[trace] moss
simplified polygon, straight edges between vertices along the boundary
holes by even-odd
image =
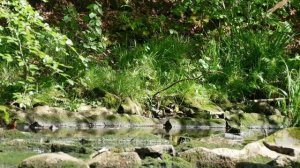
[[[240,122],[242,127],[246,127],[247,128],[253,126],[264,126],[266,125],[279,126],[277,127],[285,125],[285,121],[283,116],[277,115],[273,115],[267,116],[262,114],[254,113],[245,113],[240,116]]]
[[[106,92],[105,91],[105,96],[103,97],[101,101],[104,106],[110,109],[112,109],[117,110],[121,104],[121,99],[117,96],[113,94]]]
[[[35,152],[27,151],[11,151],[7,152],[0,152],[0,167],[17,167],[21,162],[23,160],[27,158],[36,154]]]
[[[294,127],[292,128],[288,128],[286,129],[291,137],[292,137],[299,140],[300,142],[300,128]]]
[[[0,127],[3,123],[1,122],[4,122],[4,124],[8,124],[10,119],[10,115],[8,111],[8,108],[5,106],[0,105]]]
[[[225,168],[223,167],[230,168],[234,168],[235,166],[235,161],[231,160],[231,159],[226,157],[222,157],[211,152],[209,152],[201,148],[194,148],[181,153],[179,153],[179,155],[180,157],[189,162],[194,164],[196,168],[197,167],[216,168]]]
[[[273,160],[272,158],[267,157],[259,155],[254,156],[256,157],[252,157],[245,159],[247,160],[239,160],[239,162],[248,162],[255,163],[266,164]]]
[[[40,162],[31,164],[28,166],[21,164],[23,165],[19,165],[19,168],[51,168],[49,167],[54,168],[82,168],[86,167],[78,164],[78,163],[70,161],[62,161],[56,164],[46,165],[43,162],[39,163]]]
[[[214,141],[206,140],[208,141],[200,140],[191,140],[191,141],[177,145],[178,146],[175,146],[177,152],[181,152],[189,149],[199,147],[203,147],[211,149],[218,148],[223,148],[238,149],[242,149],[243,147],[242,145],[238,144],[227,143],[226,141]]]
[[[224,126],[225,128],[225,120],[223,119],[211,119],[195,118],[183,117],[181,118],[177,118],[177,119],[183,127],[184,126],[192,125],[195,126],[218,126],[222,127]]]
[[[0,132],[0,137],[7,138],[12,138],[10,139],[19,138],[26,138],[31,137],[31,134],[26,132],[22,132],[17,130],[4,130]]]
[[[157,158],[146,157],[142,162],[142,166],[140,167],[145,167],[155,168],[159,167],[172,168],[193,168],[194,166],[194,165],[179,157],[173,157],[167,154],[165,154],[162,156],[162,160],[161,160]]]

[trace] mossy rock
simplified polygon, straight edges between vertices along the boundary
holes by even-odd
[[[132,100],[129,98],[125,98],[125,99],[121,104],[118,110],[118,113],[124,114],[135,115],[141,115],[143,114],[143,110],[141,105],[136,101]]]
[[[150,118],[149,118],[137,115],[118,114],[112,114],[114,115],[108,115],[104,117],[105,122],[104,120],[106,126],[110,125],[123,126],[142,126],[140,127],[147,126],[154,126],[157,124]]]
[[[191,107],[195,109],[196,109],[196,114],[199,118],[200,115],[202,119],[203,118],[208,119],[215,115],[223,115],[224,113],[224,111],[218,106],[214,104],[214,103],[207,99],[199,100],[200,99],[195,99],[192,97],[187,97],[187,96],[183,98],[184,106]]]
[[[123,168],[132,167],[139,167],[141,164],[141,160],[137,153],[133,152],[123,152],[119,153],[109,152],[109,151],[100,154],[91,159],[89,162],[91,168],[113,167]]]
[[[66,154],[61,152],[57,153],[47,153],[33,156],[26,159],[19,165],[19,168],[64,168],[88,168],[88,167],[83,161]]]
[[[191,163],[179,157],[175,157],[167,154],[164,154],[162,157],[162,159],[159,159],[150,157],[146,157],[142,162],[142,163],[141,167],[144,168],[152,167],[152,168],[156,167],[179,168],[194,168],[195,166]]]
[[[81,145],[75,145],[65,144],[55,143],[50,145],[51,151],[52,152],[56,152],[73,153],[86,154],[90,154],[94,151],[91,149],[87,149],[89,148],[84,147]]]
[[[184,117],[180,118],[176,118],[170,119],[170,120],[166,122],[165,126],[169,128],[174,128],[176,129],[181,128],[225,128],[225,126],[226,124],[224,119],[209,119],[195,118]]]
[[[238,128],[242,130],[247,129],[252,129],[271,128],[281,128],[285,126],[286,125],[286,121],[284,116],[280,115],[269,115],[267,116],[263,114],[253,113],[243,113],[241,114],[230,114],[230,115],[225,118],[227,118],[227,122],[230,126],[234,128]]]
[[[236,163],[232,159],[225,157],[223,157],[208,151],[203,148],[199,147],[197,148],[189,149],[189,150],[179,153],[179,157],[180,157],[189,162],[194,164],[195,167],[199,167],[216,168],[234,168]]]
[[[271,145],[280,147],[289,148],[295,150],[295,153],[299,155],[300,155],[300,128],[294,127],[290,127],[292,128],[281,129],[283,130],[278,131],[273,134],[269,136],[264,139],[265,142]]]
[[[48,127],[52,125],[66,126],[70,126],[75,127],[77,124],[79,116],[77,116],[77,113],[68,111],[58,107],[41,106],[37,106],[36,108],[30,109],[26,111],[27,116],[26,116],[28,121],[31,123],[35,121],[36,122],[45,127]]]
[[[105,96],[101,99],[102,105],[110,109],[112,109],[116,111],[117,111],[119,107],[121,104],[121,98],[120,98],[117,96],[111,93],[107,92],[105,92]]]

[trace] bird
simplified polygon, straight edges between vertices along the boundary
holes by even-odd
[[[13,118],[9,124],[7,126],[8,129],[12,129],[15,130],[17,127],[17,121],[18,119],[17,118]]]

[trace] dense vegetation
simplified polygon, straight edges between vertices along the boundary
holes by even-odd
[[[278,2],[277,0],[236,1],[230,0],[177,0],[158,1],[120,0],[107,1],[101,0],[94,1],[60,0],[46,0],[42,1],[28,0],[2,0],[0,6],[0,104],[10,103],[15,104],[22,108],[29,108],[39,103],[61,106],[74,110],[82,102],[99,105],[104,101],[97,95],[100,89],[116,95],[122,99],[129,97],[137,100],[147,106],[154,99],[176,96],[195,99],[201,102],[212,102],[225,105],[231,102],[240,102],[253,99],[272,98],[286,98],[286,102],[279,104],[293,124],[300,124],[300,58],[299,51],[300,4],[299,0],[294,0],[277,9],[273,8]]]

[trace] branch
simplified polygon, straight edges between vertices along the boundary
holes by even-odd
[[[277,3],[277,4],[267,11],[268,13],[272,13],[281,8],[288,3],[288,0],[283,0]]]
[[[196,80],[202,77],[202,75],[199,75],[199,76],[192,78],[187,78],[176,81],[175,82],[160,90],[155,93],[152,97],[155,97],[160,93],[167,90],[177,84],[185,81]],[[221,71],[209,71],[204,73],[212,73],[216,72],[217,73],[221,73],[227,75],[227,74]]]

